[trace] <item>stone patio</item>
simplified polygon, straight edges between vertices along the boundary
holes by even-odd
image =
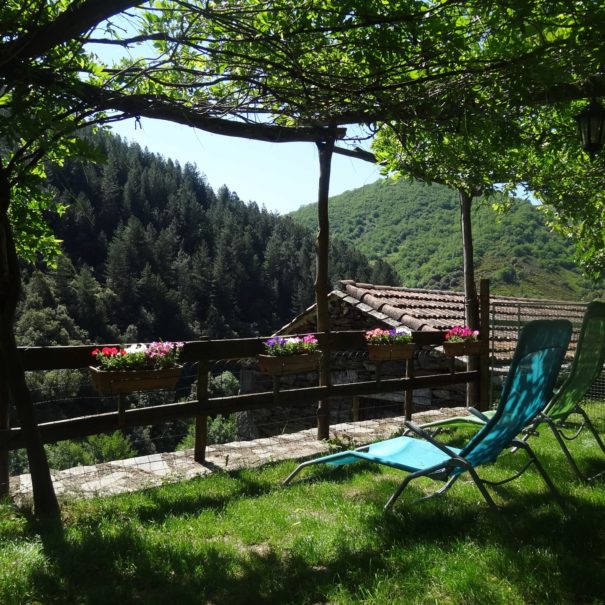
[[[205,475],[217,471],[227,471],[256,466],[269,462],[306,458],[328,453],[337,445],[356,446],[388,438],[404,427],[404,417],[389,418],[337,424],[330,427],[330,441],[317,441],[315,428],[303,431],[250,441],[244,441],[208,446],[205,463],[200,464],[193,461],[193,450],[161,453],[94,465],[76,467],[53,473],[53,479],[56,492],[60,498],[86,498],[112,495],[135,491]],[[31,479],[29,473],[10,478],[10,494],[16,504],[25,505],[32,501]],[[464,408],[448,408],[418,413],[413,416],[416,423],[464,413]]]

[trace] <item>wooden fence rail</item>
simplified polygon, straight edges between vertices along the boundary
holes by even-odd
[[[409,391],[421,388],[438,388],[447,385],[479,381],[479,371],[432,375],[411,378],[384,379],[379,382],[371,381],[283,390],[277,393],[266,392],[207,399],[203,405],[200,401],[192,401],[159,405],[151,407],[125,410],[125,420],[121,422],[118,411],[38,424],[38,429],[43,443],[50,443],[66,439],[78,438],[101,433],[111,432],[124,428],[151,425],[171,420],[193,418],[200,415],[204,417],[278,406],[298,407],[333,397],[348,397],[398,391]],[[0,450],[14,450],[25,446],[25,439],[19,427],[0,430]]]
[[[21,347],[19,352],[26,371],[61,369],[81,369],[95,364],[90,352],[101,345],[87,345],[40,347]],[[217,360],[251,358],[264,351],[263,344],[268,337],[219,340],[187,341],[182,349],[181,360],[185,362],[196,362],[202,360]],[[340,332],[316,333],[321,349],[365,349],[364,331],[342,331]],[[419,346],[440,344],[443,340],[443,333],[438,331],[413,333],[414,342]],[[123,346],[116,344],[105,344],[104,346]]]

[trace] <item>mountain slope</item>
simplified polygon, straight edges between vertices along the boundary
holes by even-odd
[[[397,181],[382,181],[330,198],[330,233],[352,244],[371,259],[382,259],[389,262],[401,275],[403,284],[410,287],[457,289],[462,288],[462,254],[457,193],[445,187],[401,180]],[[574,262],[572,244],[548,229],[539,210],[526,201],[516,200],[508,213],[499,214],[486,204],[476,199],[472,213],[475,260],[477,279],[485,277],[492,281],[492,291],[504,295],[568,299],[576,300],[587,296],[592,285],[581,276]],[[313,203],[290,214],[297,221],[309,227],[316,223],[316,209]]]

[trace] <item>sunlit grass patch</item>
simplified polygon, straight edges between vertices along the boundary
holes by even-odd
[[[0,603],[7,605],[43,601],[36,585],[36,576],[47,574],[49,571],[41,543],[37,541],[10,541],[3,543],[0,549]]]
[[[294,461],[215,475],[137,493],[101,499],[63,503],[64,531],[36,533],[36,527],[10,505],[0,509],[0,558],[4,572],[0,577],[0,602],[181,603],[491,603],[600,603],[605,595],[605,532],[602,521],[605,511],[604,482],[591,487],[575,481],[553,438],[543,432],[531,441],[569,506],[567,515],[553,501],[537,473],[530,469],[520,480],[491,491],[502,510],[496,514],[488,508],[473,483],[463,476],[444,497],[419,503],[414,501],[442,485],[428,480],[413,482],[391,512],[383,512],[383,504],[406,474],[363,462],[340,468],[311,467],[288,488],[280,483],[294,469]],[[523,451],[502,457],[498,464],[480,469],[483,475],[497,480],[513,473],[525,460]],[[599,458],[589,439],[580,438],[572,445],[580,463]],[[453,439],[465,441],[471,433],[454,433]]]

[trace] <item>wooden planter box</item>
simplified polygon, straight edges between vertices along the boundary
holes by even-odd
[[[311,372],[317,370],[321,356],[320,352],[306,354],[285,356],[258,355],[259,368],[262,374],[274,376],[278,376]]]
[[[157,370],[106,371],[102,370],[97,367],[90,367],[92,382],[93,386],[99,394],[109,395],[130,393],[137,391],[143,391],[163,389],[174,389],[181,374],[182,364],[173,368]]]
[[[367,346],[369,355],[369,359],[373,361],[399,361],[412,359],[415,348],[415,343],[371,344],[370,342]]]
[[[481,351],[481,341],[467,342],[453,342],[443,341],[443,349],[445,354],[452,357],[474,355],[479,355]]]

